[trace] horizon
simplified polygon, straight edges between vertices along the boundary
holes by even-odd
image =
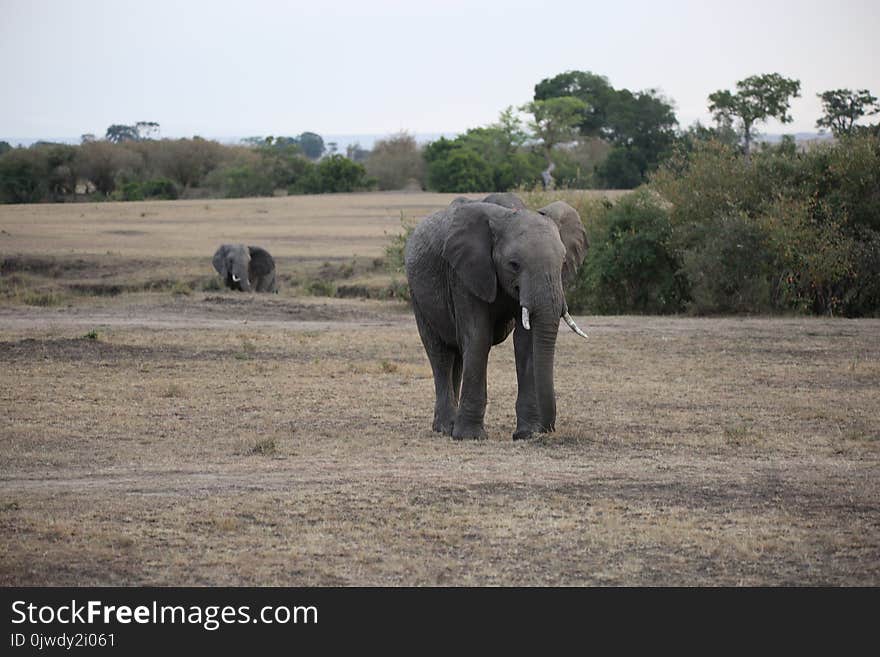
[[[347,146],[357,144],[366,150],[372,150],[376,142],[399,133],[383,134],[352,134],[324,135],[320,135],[324,141],[325,146],[330,143],[336,143],[338,147],[336,152],[343,154]],[[827,139],[832,139],[834,135],[824,130],[771,133],[760,132],[753,133],[753,143],[776,143],[786,136],[794,137],[797,142]],[[27,148],[39,142],[73,145],[81,145],[81,138],[49,136],[43,137],[8,137],[0,135],[0,142],[6,142],[15,148]],[[225,136],[211,136],[195,135],[171,136],[161,135],[158,140],[190,139],[198,137],[227,146],[244,145],[242,140],[250,138],[231,135]],[[423,145],[440,138],[454,139],[459,133],[444,132],[422,133],[408,132],[418,144]],[[295,137],[296,135],[274,135]],[[100,141],[104,137],[95,137]],[[270,136],[268,135],[250,135],[254,136]]]
[[[376,141],[393,136],[397,133],[384,134],[370,133],[359,134],[355,133],[323,134],[311,130],[321,136],[325,144],[338,143],[338,152],[343,152],[346,146],[357,144],[368,150],[372,149]],[[28,147],[38,142],[56,143],[74,145],[79,145],[82,140],[82,135],[77,137],[69,136],[20,136],[12,137],[0,135],[0,142],[4,141],[15,147]],[[216,142],[229,146],[242,145],[243,140],[253,137],[266,137],[271,135],[268,133],[245,136],[231,135],[203,135],[199,134],[183,135],[160,135],[157,140],[191,139],[197,137]],[[459,133],[439,132],[418,133],[408,132],[420,145],[443,137],[453,138]],[[283,137],[296,137],[303,132],[293,134],[278,134],[270,136]],[[104,140],[104,135],[94,135],[97,140]]]

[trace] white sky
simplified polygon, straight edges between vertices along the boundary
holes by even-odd
[[[198,1],[194,0],[0,0],[0,135],[27,137],[76,137],[89,131],[102,137],[108,124],[159,121],[163,136],[294,135],[307,130],[324,133],[456,132],[495,121],[502,108],[530,101],[537,81],[567,70],[588,70],[607,76],[615,88],[657,88],[675,103],[682,127],[707,117],[706,95],[752,74],[775,72],[801,80],[803,96],[792,103],[793,125],[766,124],[764,132],[812,131],[821,109],[816,93],[833,88],[867,88],[880,97],[880,0],[782,2],[777,0],[727,2],[671,0],[653,2],[542,0],[429,0]]]

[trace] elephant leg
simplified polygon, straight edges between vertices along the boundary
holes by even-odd
[[[533,367],[532,334],[517,323],[514,333],[514,344],[518,390],[516,404],[517,426],[513,436],[513,440],[527,439],[540,430],[540,420],[537,405],[534,371]]]
[[[454,439],[481,438],[487,437],[483,424],[487,400],[487,367],[488,355],[491,344],[491,331],[485,331],[485,337],[469,340],[464,349],[462,356],[462,375],[459,407],[452,434]]]
[[[417,304],[414,298],[413,307],[420,336],[431,366],[435,385],[435,406],[432,430],[451,436],[458,406],[458,391],[456,382],[460,380],[460,368],[457,380],[454,372],[456,362],[460,357],[456,349],[445,344],[425,320]]]
[[[432,430],[448,435],[452,435],[457,409],[457,397],[454,379],[454,366],[457,355],[453,349],[445,348],[438,348],[427,352],[431,363],[435,385],[435,393],[436,397]]]

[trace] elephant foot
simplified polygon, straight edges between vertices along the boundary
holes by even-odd
[[[482,426],[464,426],[457,424],[453,427],[452,436],[454,440],[466,440],[468,439],[483,440],[488,438],[488,434]]]
[[[449,436],[453,436],[453,429],[454,425],[453,420],[442,420],[435,417],[432,427],[432,431],[439,433]]]
[[[513,440],[525,440],[533,438],[539,434],[553,432],[555,428],[554,425],[544,426],[522,425],[523,426],[518,426],[512,436]]]

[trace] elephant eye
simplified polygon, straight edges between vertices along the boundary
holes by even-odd
[[[512,260],[508,263],[510,268],[513,272],[519,272],[521,268],[520,264],[516,261]]]

